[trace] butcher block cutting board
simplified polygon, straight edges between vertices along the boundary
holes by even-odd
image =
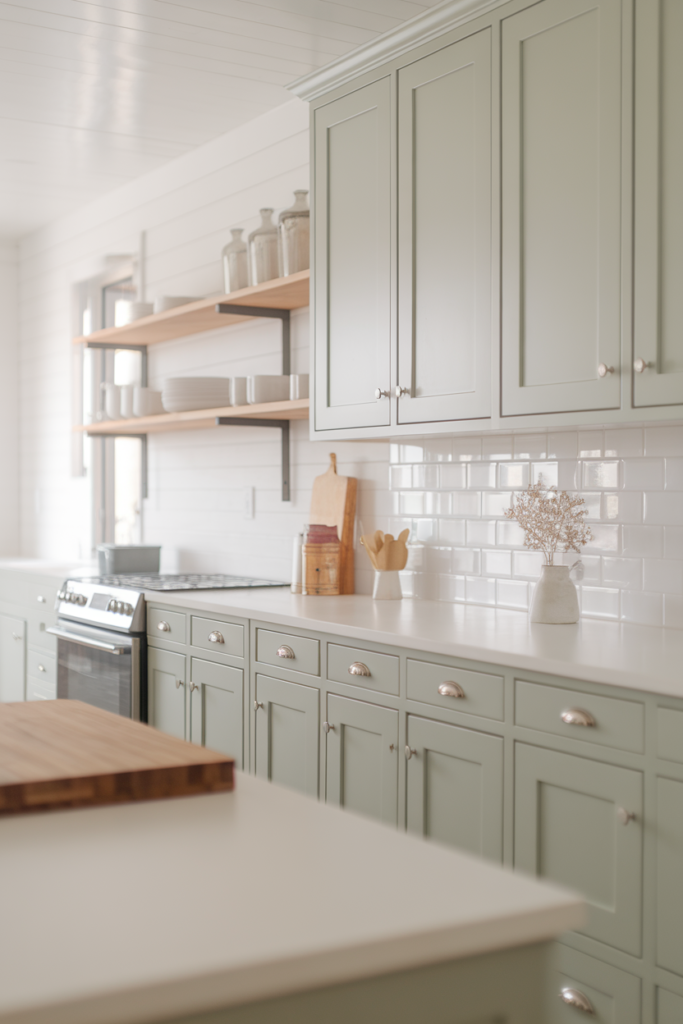
[[[336,526],[340,543],[340,594],[353,594],[355,589],[354,568],[354,534],[357,488],[357,478],[337,475],[336,454],[330,454],[330,466],[325,473],[315,478],[313,483],[309,523],[330,526]]]
[[[0,815],[42,810],[102,805],[229,790],[233,788],[233,759],[160,732],[149,726],[74,700],[44,701],[0,704]]]

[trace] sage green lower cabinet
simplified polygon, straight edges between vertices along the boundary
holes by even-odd
[[[148,652],[148,723],[159,730],[182,739],[186,738],[186,697],[185,693],[186,673],[186,657],[178,653],[149,647]]]
[[[683,782],[665,778],[657,778],[657,908],[656,959],[657,965],[683,975]]]
[[[240,669],[192,657],[190,663],[190,738],[192,742],[235,758],[238,765],[242,764],[243,744],[243,673]]]
[[[1,613],[0,618],[0,702],[24,701],[25,697],[26,651],[26,624],[24,620],[7,615]]]
[[[319,719],[319,691],[314,687],[257,674],[255,681],[255,758],[256,774],[269,780],[314,796],[318,795]]]
[[[497,861],[502,861],[503,845],[503,739],[472,730],[409,715],[407,738],[410,755],[407,766],[407,826],[410,831]]]
[[[640,1024],[641,1016],[640,1012],[641,1000],[639,979],[619,969],[558,943],[555,948],[555,967],[549,974],[548,982],[546,1020],[548,1024],[576,1024],[583,1019],[589,1019],[597,1024]],[[683,1019],[678,1017],[677,1024]],[[581,1009],[582,1002],[586,1009]]]
[[[657,992],[657,1024],[680,1024],[683,1019],[683,997],[675,994],[665,989],[659,988]]]
[[[515,867],[567,886],[582,893],[588,903],[588,921],[582,933],[635,956],[641,956],[643,809],[643,778],[640,772],[525,744],[518,743],[515,752],[515,826],[514,853]]]
[[[398,711],[357,700],[329,694],[327,698],[327,718],[324,727],[327,737],[327,758],[326,795],[327,801],[393,825],[397,824],[398,804]]]

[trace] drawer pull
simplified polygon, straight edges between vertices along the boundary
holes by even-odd
[[[562,712],[561,719],[565,724],[582,726],[587,727],[594,727],[596,724],[595,720],[589,712],[578,708],[570,708]]]
[[[176,678],[175,684],[177,689],[180,689],[180,687],[185,685],[184,681],[177,679]]]
[[[38,664],[38,671],[44,673],[46,672],[46,670],[44,666],[42,664]]]
[[[636,815],[634,812],[630,812],[623,807],[617,807],[617,815],[618,819],[622,825],[626,826],[631,821],[636,819]]]
[[[334,725],[329,723],[330,722],[325,721],[323,724],[323,730],[327,735],[330,731],[334,731],[335,727]]]
[[[589,1015],[595,1015],[595,1010],[592,1004],[586,995],[579,990],[571,987],[565,987],[561,989],[560,996],[561,1000],[566,1004],[575,1008]]]
[[[287,645],[282,645],[277,649],[276,653],[279,658],[288,659],[295,659],[295,654],[292,648]]]
[[[190,691],[193,692],[196,690],[199,690],[201,684],[197,684],[193,682],[190,682]]]
[[[254,699],[253,704],[253,706],[256,713],[259,709],[259,708],[263,709],[264,705],[263,702],[260,702]]]
[[[214,643],[223,644],[225,643],[223,635],[220,631],[213,631],[209,633],[208,638],[209,642]]]
[[[359,662],[353,662],[348,669],[348,673],[353,676],[370,677],[371,673],[370,669],[363,663]]]
[[[465,698],[465,692],[459,684],[453,681],[448,681],[440,684],[438,687],[438,693],[442,696],[456,698]]]
[[[164,620],[160,620],[157,624],[157,630],[164,632],[170,632],[171,630],[169,623]]]
[[[412,748],[408,745],[406,745],[404,750],[405,754],[406,760],[410,760],[413,755],[417,756],[417,750],[414,748]]]

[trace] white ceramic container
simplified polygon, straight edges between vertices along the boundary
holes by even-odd
[[[247,403],[256,404],[288,400],[290,392],[290,375],[256,375],[247,378]]]
[[[242,406],[247,404],[247,377],[231,377],[230,400],[231,406]]]
[[[198,409],[217,408],[223,408],[231,404],[229,377],[189,377],[185,378],[168,378],[163,384],[162,397],[164,408],[170,412],[178,412]]]
[[[535,587],[530,612],[530,618],[532,622],[551,624],[572,624],[578,621],[580,613],[576,588],[570,577],[570,568],[565,565],[543,565],[540,578]]]
[[[154,310],[153,303],[142,302],[126,300],[117,300],[114,306],[114,318],[116,327],[124,326],[144,317],[151,315]]]
[[[398,600],[402,599],[402,592],[399,574],[398,570],[390,570],[382,571],[376,570],[375,575],[373,591],[373,599],[378,600]]]
[[[289,396],[290,400],[304,399],[309,397],[309,374],[294,374],[290,376],[290,392]]]
[[[105,394],[105,409],[108,420],[116,420],[121,418],[121,404],[120,400],[121,394],[121,388],[117,384],[105,382],[100,385]]]
[[[162,392],[151,389],[135,386],[133,397],[133,415],[139,417],[163,413],[165,411],[162,401]]]
[[[130,418],[134,416],[133,406],[134,390],[134,385],[129,384],[120,386],[120,413],[122,418]]]

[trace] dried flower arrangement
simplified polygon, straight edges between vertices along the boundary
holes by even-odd
[[[537,483],[528,486],[527,490],[519,495],[512,495],[512,506],[504,511],[506,517],[519,523],[525,534],[525,547],[543,551],[546,565],[553,565],[555,553],[560,546],[565,552],[572,550],[579,552],[581,546],[592,539],[591,531],[584,521],[588,509],[579,507],[585,504],[584,499],[577,496],[572,497],[565,491],[558,492],[556,487],[545,488],[541,477]]]

